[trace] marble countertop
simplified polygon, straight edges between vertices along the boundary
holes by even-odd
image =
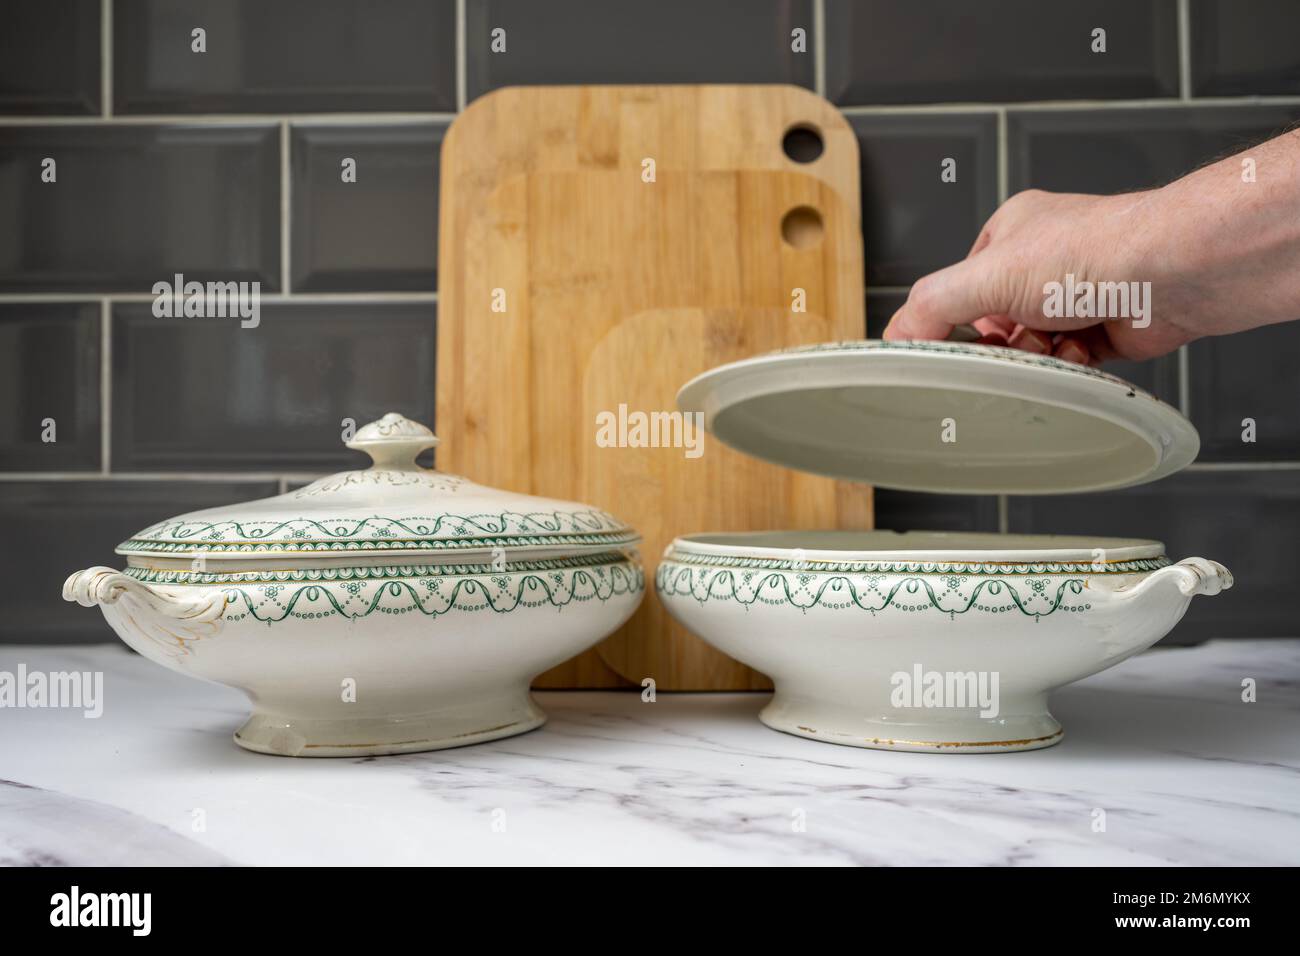
[[[105,705],[98,720],[67,709],[0,709],[0,864],[819,864],[1294,865],[1300,859],[1300,640],[1217,642],[1194,648],[1155,650],[1054,694],[1052,709],[1067,731],[1063,744],[1046,750],[994,755],[888,753],[823,744],[770,731],[756,720],[767,694],[661,694],[649,704],[638,693],[538,692],[551,722],[530,734],[468,748],[394,757],[297,761],[243,752],[229,737],[247,713],[241,694],[167,671],[114,645],[67,647],[0,646],[0,671],[103,671]],[[1256,679],[1258,702],[1241,701],[1243,678]]]

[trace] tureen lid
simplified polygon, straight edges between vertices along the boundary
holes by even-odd
[[[504,552],[558,556],[621,548],[639,540],[635,531],[608,513],[586,505],[508,492],[416,464],[416,456],[439,443],[433,431],[394,412],[359,429],[347,447],[364,451],[374,460],[370,468],[340,472],[275,497],[183,514],[140,531],[117,548],[117,554],[174,558],[201,554],[223,559],[262,559],[271,554],[326,558],[375,554],[390,556],[447,554],[456,560]]]
[[[678,406],[685,412],[703,413],[705,428],[724,443],[755,457],[809,472],[891,488],[934,492],[1039,494],[1090,491],[1134,485],[1162,478],[1192,462],[1200,448],[1197,430],[1180,412],[1126,381],[1097,369],[1013,349],[956,342],[902,342],[871,340],[798,347],[723,365],[697,376],[678,392]]]

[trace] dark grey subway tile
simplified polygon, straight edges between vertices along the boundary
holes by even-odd
[[[1189,0],[1190,58],[1192,93],[1197,96],[1294,95],[1300,91],[1300,5],[1293,0]]]
[[[112,553],[117,544],[154,522],[189,511],[274,495],[279,485],[273,482],[223,482],[100,480],[0,481],[0,521],[6,530],[6,546],[22,558],[6,564],[6,613],[0,616],[0,643],[59,643],[112,641],[117,639],[99,611],[62,600],[62,583],[74,572],[96,566],[122,567],[125,560]]]
[[[293,168],[291,282],[294,291],[433,291],[436,287],[439,161],[445,123],[387,126],[305,126],[292,129],[291,160]]]
[[[1012,193],[1026,188],[1107,194],[1157,187],[1178,178],[1207,162],[1234,154],[1264,140],[1300,120],[1300,105],[1254,105],[1246,106],[1203,106],[1113,110],[1009,111],[1008,116],[1008,181]]]
[[[1300,470],[1191,470],[1148,485],[1108,492],[1058,496],[1012,497],[1009,506],[1010,531],[1147,538],[1165,542],[1167,555],[1174,562],[1193,555],[1219,561],[1235,574],[1235,587],[1214,597],[1194,597],[1186,615],[1165,643],[1186,643],[1213,638],[1295,636],[1296,628],[1293,604],[1296,529],[1300,527]]]
[[[1190,415],[1203,441],[1199,461],[1300,461],[1300,380],[1296,373],[1296,361],[1300,353],[1300,322],[1287,322],[1232,335],[1209,337],[1194,342],[1188,348]],[[1300,484],[1300,471],[1293,473],[1293,480]]]
[[[234,471],[317,472],[364,464],[365,457],[343,447],[343,420],[350,417],[359,426],[394,410],[432,426],[435,400],[436,308],[433,303],[264,304],[257,327],[243,328],[238,319],[156,318],[149,303],[114,305],[112,340],[113,381],[112,455],[115,471]]]
[[[935,494],[876,488],[874,492],[874,524],[876,528],[898,531],[920,530],[935,531],[997,532],[998,528],[998,502],[995,496],[957,495]]]
[[[100,306],[96,303],[0,303],[0,408],[0,470],[36,472],[94,470],[100,469],[101,434],[100,381],[101,355]]]
[[[101,109],[101,51],[100,0],[22,0],[5,4],[0,22],[0,115],[48,115],[99,114]]]
[[[186,280],[261,281],[263,291],[278,291],[280,266],[280,207],[279,135],[277,126],[96,125],[0,127],[0,259],[0,292],[149,292],[155,283],[182,273]]]
[[[812,88],[814,78],[813,0],[658,0],[652,3],[592,3],[587,0],[475,0],[466,7],[467,81],[469,98],[508,85],[599,83],[790,83]],[[802,52],[796,52],[794,31],[802,29],[805,40]]]
[[[924,275],[964,258],[997,203],[996,117],[991,113],[929,114],[849,116],[859,142],[861,170],[864,249],[868,285],[905,286]]]
[[[844,105],[1170,97],[1178,95],[1177,6],[1175,0],[1080,0],[1066,4],[1027,0],[931,0],[913,4],[892,0],[826,0],[826,96],[833,102]],[[1093,52],[1096,29],[1105,30],[1105,52]]]
[[[455,0],[230,0],[122,0],[114,5],[114,111],[135,114],[352,112],[373,111],[449,112],[456,109]],[[203,30],[204,52],[195,52],[195,29]]]

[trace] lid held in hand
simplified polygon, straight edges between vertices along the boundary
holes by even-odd
[[[1124,380],[1090,367],[1012,349],[953,342],[890,342],[871,340],[798,347],[723,365],[697,376],[678,392],[678,406],[685,412],[703,412],[706,429],[725,444],[759,458],[804,471],[896,489],[963,494],[1041,494],[1092,491],[1136,485],[1169,475],[1193,461],[1200,447],[1196,429],[1179,411]]]

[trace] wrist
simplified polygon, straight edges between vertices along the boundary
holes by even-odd
[[[1203,209],[1192,211],[1200,204],[1187,195],[1187,179],[1153,189],[1115,197],[1113,242],[1115,270],[1150,291],[1146,298],[1151,326],[1164,340],[1186,342],[1214,333],[1213,291],[1206,288],[1206,281],[1212,274],[1206,258],[1214,243],[1204,233],[1206,226],[1222,219]]]
[[[1129,244],[1135,265],[1154,285],[1157,315],[1183,329],[1189,338],[1231,333],[1300,317],[1300,270],[1295,269],[1300,241],[1300,134],[1291,133],[1199,170],[1170,184],[1143,194],[1142,212],[1147,225],[1137,243]]]

